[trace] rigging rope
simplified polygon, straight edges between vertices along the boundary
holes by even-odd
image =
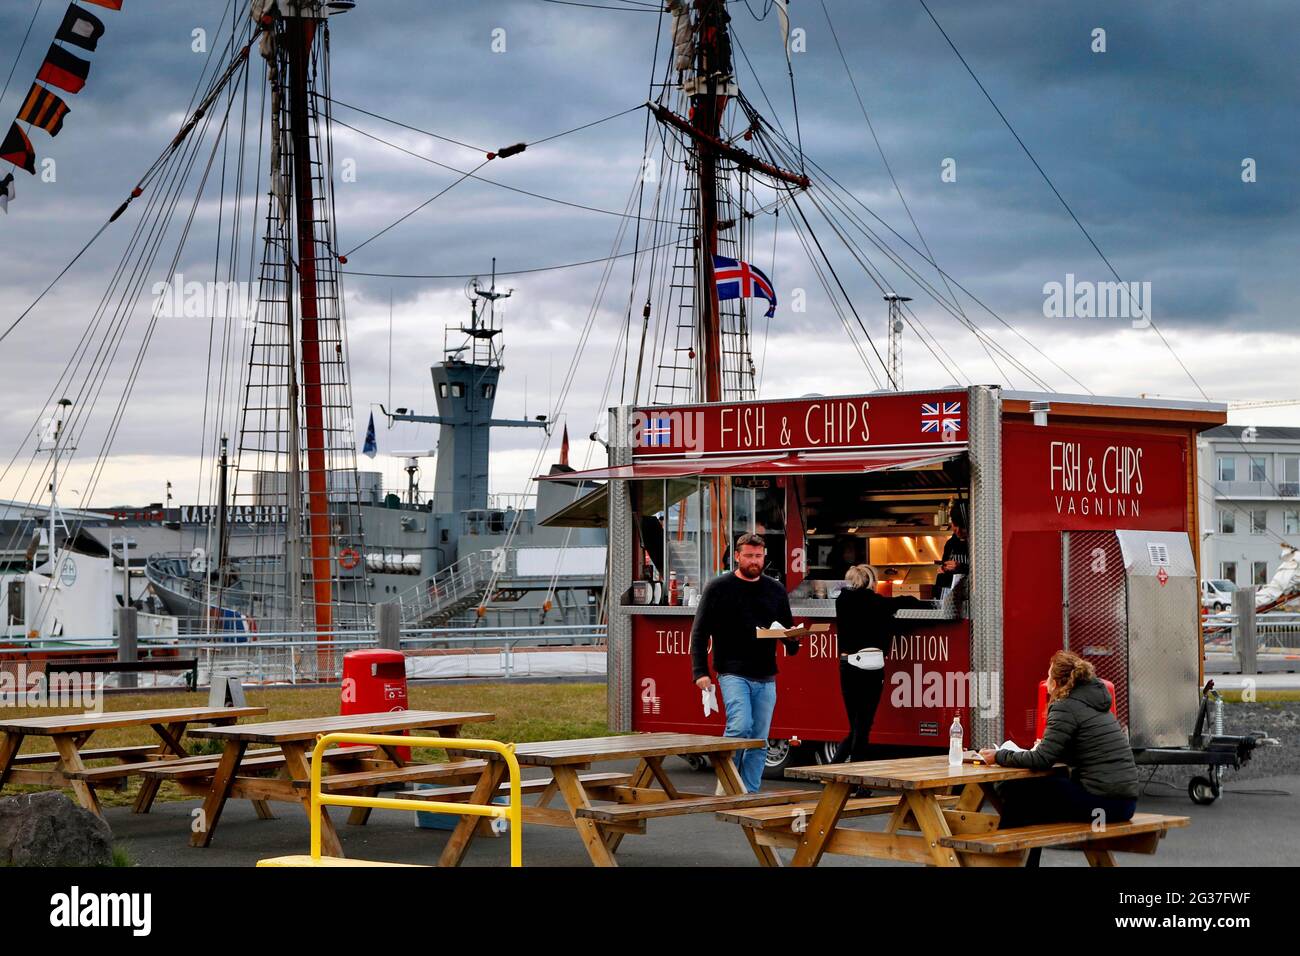
[[[597,264],[637,255],[639,251],[635,249],[609,256],[554,265],[511,270],[498,270],[495,274],[499,277],[549,272]],[[459,274],[421,274],[373,272],[350,270],[340,270],[341,274],[366,277],[448,280],[480,278],[482,272]],[[643,247],[642,252],[677,244],[675,240],[658,246]]]
[[[453,182],[402,216],[338,257],[340,263],[345,263],[351,255],[385,234],[423,209],[467,179],[471,177],[491,161],[491,158],[484,160],[471,171],[466,172]]]
[[[1131,300],[1129,288],[1077,215],[999,107],[937,19],[924,0],[918,0],[957,57],[1040,175],[1110,272]],[[1151,318],[1146,316],[1148,323],[1165,347],[1200,393],[1204,400],[1209,401],[1209,397],[1198,381]]]
[[[820,0],[821,7],[838,54],[869,132],[880,156],[884,167],[930,263],[940,275],[948,295],[948,299],[960,313],[963,321],[969,320],[939,266],[929,245],[923,234],[890,164],[869,115],[828,10],[825,0]],[[1005,380],[1009,379],[985,341],[977,336],[978,340],[1001,377]]]
[[[26,46],[37,18],[45,0],[38,0],[36,7],[22,39],[10,70],[0,94],[0,107],[3,101]]]
[[[559,199],[476,175],[470,176],[477,181],[542,200],[574,208],[616,217],[628,214]],[[467,171],[438,161],[400,146],[374,134],[361,129],[335,117],[332,122],[391,148],[430,164],[464,176]]]

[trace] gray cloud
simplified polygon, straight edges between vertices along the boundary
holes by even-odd
[[[1158,323],[1173,331],[1216,328],[1287,335],[1294,331],[1297,186],[1293,174],[1300,79],[1292,45],[1300,15],[1292,5],[1264,2],[1192,7],[1172,0],[1144,4],[933,0],[936,15],[1125,279],[1154,282]],[[839,38],[900,184],[941,266],[1034,338],[1058,334],[1041,312],[1043,284],[1065,276],[1109,276],[918,4],[829,0]],[[634,105],[648,96],[658,17],[516,0],[431,5],[423,0],[361,0],[333,29],[334,95],[340,100],[487,148],[548,135]],[[202,26],[220,43],[225,0],[132,0],[121,13],[102,12],[109,31],[94,56],[90,79],[58,139],[32,133],[37,151],[58,161],[58,182],[43,184],[18,173],[19,198],[0,225],[12,238],[0,276],[0,316],[11,322],[116,206],[174,132],[206,59],[191,51],[191,31]],[[603,256],[614,240],[618,219],[541,201],[471,180],[354,255],[347,268],[364,272],[463,273],[518,269]],[[347,279],[357,419],[387,394],[387,314],[390,291],[395,302],[394,402],[413,406],[427,393],[428,367],[440,354],[443,323],[460,319],[462,280]],[[910,240],[917,243],[864,125],[817,2],[796,3],[793,23],[807,30],[808,52],[794,56],[800,127],[806,151]],[[134,224],[128,216],[107,233],[0,351],[6,406],[0,414],[0,448],[12,449],[29,426],[107,284]],[[540,412],[560,387],[578,329],[592,306],[600,268],[515,276],[501,414],[519,414]],[[199,453],[209,331],[206,321],[169,320],[161,325],[115,449],[138,454]],[[609,210],[622,210],[638,171],[645,115],[636,113],[486,167],[483,174],[514,186]],[[339,128],[335,151],[357,161],[357,181],[338,187],[338,230],[348,249],[453,181],[455,176]],[[627,300],[628,260],[613,277],[568,411],[582,435],[594,421]],[[756,22],[743,4],[732,4],[735,31],[784,127],[792,135],[794,116],[774,19]],[[777,287],[808,289],[807,313],[778,312],[779,330],[842,339],[843,332],[792,234],[778,240]],[[340,120],[466,170],[481,156],[340,108]],[[217,220],[214,182],[201,205],[181,266],[188,275],[210,273]],[[823,226],[821,235],[866,322],[883,325],[878,291]],[[893,286],[917,297],[916,311],[936,332],[975,352],[971,339],[875,250],[868,252]],[[14,110],[57,24],[54,8],[43,12],[1,109]],[[31,14],[27,4],[0,10],[1,57],[11,56]],[[765,97],[742,58],[737,69],[742,89],[766,111]],[[1069,330],[1105,348],[1114,330],[1101,322]],[[119,361],[135,354],[148,304],[134,319]],[[498,439],[501,448],[533,448],[531,436],[513,432]],[[1224,358],[1195,351],[1183,355],[1195,372]],[[996,373],[976,351],[969,372],[984,382]],[[1107,29],[1108,53],[1088,50],[1093,27]],[[1242,158],[1258,162],[1258,183],[1240,181]],[[957,161],[958,182],[940,182],[940,163]],[[492,30],[505,29],[507,53],[491,52]],[[167,244],[150,281],[166,278]],[[121,364],[103,402],[121,389]],[[249,113],[262,106],[255,86]]]

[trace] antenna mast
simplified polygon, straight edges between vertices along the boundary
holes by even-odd
[[[887,293],[883,298],[888,304],[888,371],[891,389],[900,392],[903,388],[903,380],[901,350],[901,340],[905,325],[902,315],[901,303],[912,301],[910,297],[904,296],[894,293]]]

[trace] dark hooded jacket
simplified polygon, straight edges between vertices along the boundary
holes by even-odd
[[[1077,782],[1093,796],[1135,800],[1138,795],[1138,775],[1132,752],[1124,732],[1110,710],[1111,694],[1099,680],[1092,679],[1077,683],[1068,696],[1049,705],[1043,739],[1033,750],[1019,752],[1000,750],[997,754],[998,765],[1044,770],[1059,762],[1069,765]]]

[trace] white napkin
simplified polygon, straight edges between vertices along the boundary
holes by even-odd
[[[715,684],[711,684],[706,688],[702,690],[702,702],[704,714],[706,718],[712,713],[719,712],[720,709],[717,700]]]
[[[865,670],[882,670],[884,666],[884,656],[881,650],[873,648],[867,648],[847,657],[848,663],[855,667]]]

